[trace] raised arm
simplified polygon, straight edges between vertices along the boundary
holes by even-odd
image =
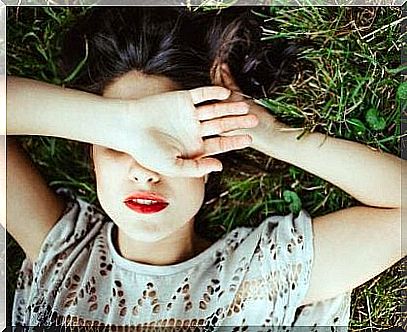
[[[252,147],[272,157],[297,166],[337,186],[348,193],[361,202],[371,207],[401,208],[401,174],[402,160],[388,153],[376,151],[362,144],[350,141],[330,137],[320,133],[313,133],[307,134],[298,139],[303,130],[296,130],[279,122],[264,108],[252,102],[248,102],[250,109],[250,113],[255,115],[259,122],[258,126],[247,130],[240,131],[241,134],[245,133],[250,135],[253,140]],[[216,82],[238,93],[233,93],[229,99],[235,101],[244,100],[240,91],[233,78],[227,65],[223,64],[220,71],[220,76]]]
[[[401,243],[401,174],[402,160],[392,155],[374,150],[361,144],[331,137],[318,133],[311,133],[297,140],[300,133],[278,122],[260,106],[253,104],[251,112],[257,115],[260,125],[247,131],[253,138],[253,147],[268,155],[300,167],[309,172],[326,180],[347,192],[365,205],[342,210],[313,219],[314,239],[314,261],[309,290],[303,304],[319,300],[329,298],[357,287],[383,271],[407,254]]]
[[[279,122],[262,107],[252,102],[248,102],[251,106],[250,113],[257,116],[259,123],[257,127],[237,132],[249,134],[253,140],[252,147],[270,156],[295,165],[334,184],[366,205],[342,210],[313,219],[314,247],[314,260],[309,289],[303,303],[304,304],[333,297],[357,287],[388,268],[407,254],[406,246],[402,246],[401,217],[401,177],[402,167],[406,168],[406,163],[395,156],[377,151],[358,143],[334,138],[318,133],[312,133],[297,139],[302,131],[294,130]],[[234,81],[227,66],[222,64],[220,84],[236,92],[231,96],[230,100],[243,100],[239,89]]]
[[[107,143],[108,137],[102,134],[110,130],[116,131],[120,124],[119,122],[125,107],[119,100],[106,100],[99,96],[70,89],[66,89],[53,85],[29,79],[14,77],[7,77],[7,135],[37,135],[58,137],[96,144]]]
[[[301,139],[297,139],[302,131],[296,131],[274,120],[273,116],[259,110],[260,106],[253,106],[258,109],[256,113],[260,121],[260,125],[253,130],[253,147],[258,150],[277,159],[290,163],[318,176],[342,189],[364,204],[370,206],[388,208],[399,208],[401,203],[401,160],[395,156],[387,153],[376,151],[364,145],[354,142],[330,137],[320,133],[312,133],[304,135]]]
[[[194,106],[207,101],[222,100],[229,98],[230,91],[220,87],[204,87],[186,91],[173,91],[136,100],[113,99],[22,78],[8,77],[7,82],[7,135],[39,135],[59,137],[105,146],[129,154],[145,167],[169,176],[184,176],[199,177],[211,172],[221,170],[221,164],[218,160],[207,156],[235,149],[246,147],[252,142],[247,135],[237,135],[233,137],[204,139],[203,137],[223,133],[222,127],[220,131],[213,130],[219,121],[227,130],[252,127],[257,124],[251,115],[247,115],[249,108],[243,102],[229,103],[219,103],[202,106]],[[153,145],[156,153],[151,153]],[[228,115],[227,120],[221,118]],[[150,147],[146,150],[146,142]]]

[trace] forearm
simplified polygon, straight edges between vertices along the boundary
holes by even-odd
[[[350,141],[334,138],[318,133],[310,133],[297,140],[301,132],[292,130],[284,125],[274,122],[272,117],[265,115],[260,120],[260,128],[253,132],[253,147],[258,150],[275,158],[297,166],[337,186],[348,193],[361,202],[367,205],[379,207],[396,208],[401,207],[401,159],[389,154],[376,151],[364,145]]]
[[[106,142],[106,133],[114,129],[120,128],[119,119],[123,107],[120,100],[109,99],[83,92],[70,89],[66,89],[56,86],[32,80],[15,77],[7,77],[7,135],[38,135],[59,137],[101,145]],[[111,112],[113,108],[117,108],[117,112]]]

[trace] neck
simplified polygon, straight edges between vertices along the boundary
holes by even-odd
[[[196,256],[210,246],[211,242],[199,237],[193,230],[193,220],[184,225],[184,227],[171,234],[167,237],[155,242],[144,242],[135,240],[122,231],[117,227],[117,234],[113,234],[113,242],[120,255],[127,259],[140,263],[151,265],[171,265],[183,262]]]

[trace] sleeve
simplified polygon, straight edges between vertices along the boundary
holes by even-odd
[[[295,321],[292,325],[297,327],[304,326],[330,326],[332,331],[348,332],[347,328],[349,323],[350,317],[351,292],[345,292],[347,293],[340,294],[335,297],[321,301],[319,301],[302,306],[297,309],[295,316]]]
[[[78,198],[69,190],[63,188],[57,190],[57,194],[60,194],[66,197],[68,201],[66,209],[62,216],[51,229],[47,235],[41,247],[40,252],[36,261],[33,265],[33,273],[39,286],[42,287],[47,283],[57,281],[58,273],[65,266],[69,266],[70,264],[81,251],[86,249],[86,246],[89,242],[97,233],[101,227],[104,216],[100,213],[96,207]]]
[[[306,211],[302,210],[297,217],[292,214],[285,216],[272,217],[264,221],[260,227],[259,232],[260,238],[253,259],[258,267],[273,306],[273,311],[279,318],[281,325],[291,325],[295,315],[295,310],[300,305],[308,290],[313,259],[313,238],[311,218]]]
[[[259,276],[263,286],[262,291],[267,293],[273,314],[270,320],[279,325],[292,326],[347,326],[349,319],[350,294],[344,294],[333,298],[302,306],[301,305],[309,287],[314,252],[313,247],[313,239],[312,220],[308,213],[302,210],[297,217],[292,215],[272,217],[264,221],[255,232],[259,232],[256,237],[258,241],[250,264],[252,272]]]
[[[58,284],[62,281],[65,272],[73,263],[75,259],[86,247],[89,242],[98,232],[102,225],[104,215],[100,213],[96,207],[80,199],[76,198],[72,191],[63,188],[57,190],[57,194],[63,195],[67,200],[67,206],[63,214],[49,232],[41,246],[39,254],[34,264],[27,258],[23,262],[19,271],[17,285],[14,298],[13,313],[12,322],[16,325],[24,323],[24,314],[26,311],[26,306],[30,301],[31,297],[35,295],[39,289],[50,287],[56,289]]]

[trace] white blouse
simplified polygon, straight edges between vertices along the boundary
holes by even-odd
[[[308,288],[313,257],[312,223],[308,214],[303,210],[295,219],[293,215],[269,217],[257,228],[240,227],[233,230],[197,256],[175,265],[157,266],[143,264],[128,260],[118,253],[112,241],[112,234],[117,226],[95,207],[72,196],[67,210],[46,237],[37,260],[33,265],[26,257],[20,271],[14,300],[13,325],[48,326],[52,325],[75,326],[125,326],[136,329],[149,326],[170,327],[205,326],[215,330],[220,326],[236,327],[244,331],[251,326],[334,326],[333,331],[342,326],[346,331],[350,313],[350,293],[308,305],[300,306]]]

